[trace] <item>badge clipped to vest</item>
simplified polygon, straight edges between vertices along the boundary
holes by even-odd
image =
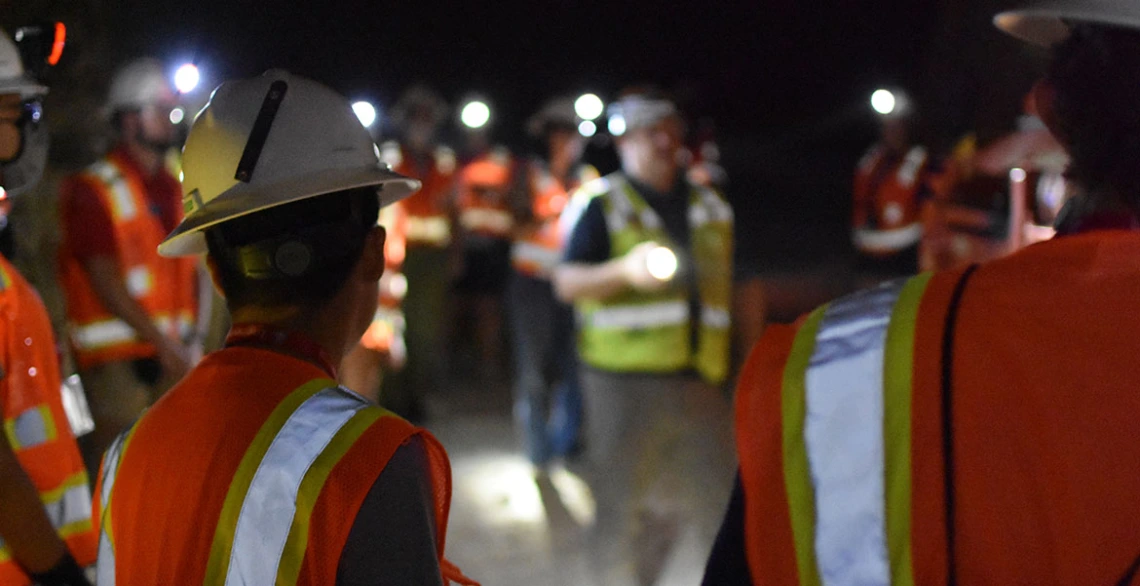
[[[91,432],[95,429],[95,424],[87,402],[82,382],[77,374],[73,374],[64,380],[61,386],[61,397],[65,413],[74,436],[78,438]]]

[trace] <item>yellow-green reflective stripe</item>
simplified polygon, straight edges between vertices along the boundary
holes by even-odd
[[[113,503],[112,494],[116,477],[123,457],[132,438],[137,423],[117,437],[105,454],[102,463],[102,484],[100,488],[101,509],[100,514],[100,531],[98,547],[97,570],[97,583],[101,586],[114,586],[116,579],[116,569],[114,553],[115,548],[114,542],[111,511]]]
[[[379,407],[369,407],[357,412],[330,441],[329,445],[313,463],[302,480],[297,497],[297,508],[288,535],[278,570],[276,584],[280,586],[292,586],[297,582],[308,541],[311,515],[316,502],[330,473],[335,466],[361,435],[374,423],[382,417],[394,415]]]
[[[931,274],[923,274],[909,280],[903,288],[893,310],[887,333],[884,363],[884,443],[887,540],[893,586],[914,586],[911,543],[911,419],[914,341],[919,304],[930,280]]]
[[[327,379],[316,379],[303,385],[286,397],[274,410],[258,432],[243,457],[228,490],[213,540],[205,578],[205,584],[224,584],[230,561],[234,537],[241,508],[259,465],[274,439],[296,409],[314,395],[322,390],[336,385],[335,381]]]
[[[806,411],[806,374],[814,349],[816,336],[828,306],[824,306],[813,312],[801,327],[795,338],[784,372],[782,383],[782,414],[784,474],[797,561],[801,586],[817,586],[821,584],[814,548],[815,524],[814,491],[811,480],[804,431]]]

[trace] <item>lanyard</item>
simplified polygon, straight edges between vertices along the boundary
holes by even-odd
[[[336,370],[328,353],[319,345],[306,336],[296,332],[291,332],[263,324],[239,324],[232,327],[225,341],[225,347],[245,346],[266,347],[284,351],[316,364],[332,378],[336,380]]]

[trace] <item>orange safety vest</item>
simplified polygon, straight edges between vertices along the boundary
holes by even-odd
[[[64,409],[60,391],[61,381],[53,333],[46,309],[30,284],[4,259],[0,256],[0,313],[3,377],[0,381],[0,419],[3,423],[3,431],[21,466],[38,490],[48,517],[80,566],[87,566],[95,562],[97,538],[91,519],[91,498],[86,471]],[[0,584],[7,586],[26,586],[32,582],[16,562],[0,535]]]
[[[861,253],[876,256],[888,256],[917,245],[922,235],[918,198],[927,166],[928,156],[925,148],[915,146],[901,160],[892,162],[886,157],[885,148],[877,144],[862,160],[857,168],[854,182],[853,243]]]
[[[444,247],[450,243],[452,236],[449,213],[449,200],[455,185],[456,156],[450,149],[440,147],[434,152],[427,170],[420,168],[410,154],[398,144],[391,142],[381,146],[381,158],[398,173],[420,180],[423,184],[420,190],[397,204],[407,212],[407,242],[409,246],[421,246]]]
[[[460,172],[458,204],[460,224],[465,231],[493,238],[509,239],[514,226],[507,199],[507,192],[510,188],[512,162],[509,153],[501,149],[496,149],[488,154],[480,156],[465,166]]]
[[[512,264],[518,272],[534,277],[548,278],[554,268],[561,260],[566,235],[562,231],[559,220],[572,192],[583,184],[600,176],[592,166],[582,164],[571,177],[571,181],[567,185],[552,174],[546,166],[534,165],[529,170],[529,183],[532,199],[532,209],[535,225],[529,228],[515,240],[511,252]]]
[[[168,259],[158,256],[157,247],[166,235],[159,221],[150,211],[143,182],[114,152],[80,174],[78,178],[94,188],[111,217],[118,249],[118,262],[126,288],[152,319],[158,328],[172,338],[185,338],[190,335],[196,314],[195,258]],[[66,294],[69,336],[79,368],[85,368],[113,361],[154,356],[156,351],[153,345],[140,339],[132,327],[106,309],[93,290],[89,276],[79,260],[68,253],[65,246],[61,260],[61,283]]]
[[[400,272],[407,253],[407,235],[408,213],[403,207],[392,205],[380,210],[379,223],[385,227],[387,236],[385,243],[385,275],[381,282],[377,307],[371,324],[362,337],[360,344],[366,348],[382,353],[391,351],[394,345],[403,345],[405,325],[402,303],[407,290],[407,278]]]
[[[429,433],[340,387],[313,364],[268,350],[234,346],[211,354],[107,450],[96,487],[95,506],[100,532],[98,579],[99,585],[228,584],[326,585],[335,583],[339,560],[362,502],[396,450],[415,435],[426,445],[434,496],[437,546],[444,579],[473,584],[443,558],[451,485],[447,453]]]
[[[746,553],[755,585],[878,584],[1053,584],[1058,585],[1119,584],[1140,559],[1140,499],[1136,498],[1140,461],[1136,430],[1140,415],[1140,360],[1136,359],[1136,332],[1140,331],[1140,233],[1102,230],[1046,241],[985,265],[897,281],[830,303],[793,326],[773,326],[753,351],[738,386],[736,423],[745,506]]]

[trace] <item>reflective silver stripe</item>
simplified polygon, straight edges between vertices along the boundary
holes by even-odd
[[[127,271],[126,280],[126,287],[131,295],[136,298],[145,296],[153,289],[154,281],[151,271],[145,266],[134,267]]]
[[[470,230],[486,230],[495,233],[506,233],[510,231],[513,225],[513,220],[510,214],[505,211],[480,208],[474,208],[463,211],[460,217],[460,221],[463,226]]]
[[[137,339],[134,330],[125,321],[114,319],[86,325],[73,327],[71,331],[73,341],[79,349],[93,350],[116,344],[131,342]]]
[[[108,527],[111,521],[108,508],[124,445],[127,436],[131,430],[129,429],[117,437],[106,452],[103,459],[101,472],[102,480],[100,487],[100,508],[101,516],[99,541],[96,568],[98,586],[115,586],[116,576],[114,550],[108,532]]]
[[[887,328],[892,310],[906,280],[888,283],[832,303],[825,312],[806,376],[806,409],[804,433],[812,482],[815,489],[816,528],[815,545],[817,562],[823,584],[829,586],[890,584],[885,514],[883,411],[883,367]]]
[[[729,311],[719,308],[707,307],[703,307],[701,311],[701,326],[719,329],[726,329],[730,327],[731,323],[731,315]]]
[[[511,253],[512,260],[517,263],[531,263],[538,266],[545,271],[551,270],[558,265],[562,257],[561,251],[544,247],[528,241],[519,241],[514,243]]]
[[[54,528],[61,529],[72,524],[91,519],[91,493],[85,481],[84,483],[67,489],[61,494],[58,500],[44,503],[44,507],[48,517]]]
[[[873,252],[891,252],[906,249],[920,241],[923,233],[923,228],[920,222],[916,222],[904,227],[890,230],[856,229],[853,234],[853,242],[858,249]]]
[[[311,465],[324,450],[335,435],[358,411],[369,405],[365,400],[346,390],[334,387],[323,390],[312,396],[293,412],[277,435],[260,463],[242,503],[236,526],[226,581],[227,585],[263,585],[275,583],[283,551],[296,511],[296,502],[300,485]]]
[[[450,227],[447,218],[441,217],[422,217],[408,216],[406,226],[406,236],[409,241],[416,242],[427,242],[435,244],[446,244],[450,239]]]
[[[593,312],[590,317],[592,327],[602,329],[640,329],[682,324],[689,320],[689,305],[685,300],[672,301],[639,305],[604,307]]]
[[[918,177],[918,173],[928,157],[926,151],[922,146],[915,146],[907,154],[897,174],[897,179],[901,185],[908,188],[913,186]]]
[[[46,406],[38,406],[20,413],[10,424],[12,434],[15,439],[17,449],[27,449],[43,444],[51,440],[55,434],[47,418],[51,416]]]
[[[129,185],[117,167],[109,161],[101,161],[91,167],[92,171],[104,185],[112,199],[115,210],[110,210],[121,220],[131,220],[137,215],[138,211],[135,205],[134,198]]]

